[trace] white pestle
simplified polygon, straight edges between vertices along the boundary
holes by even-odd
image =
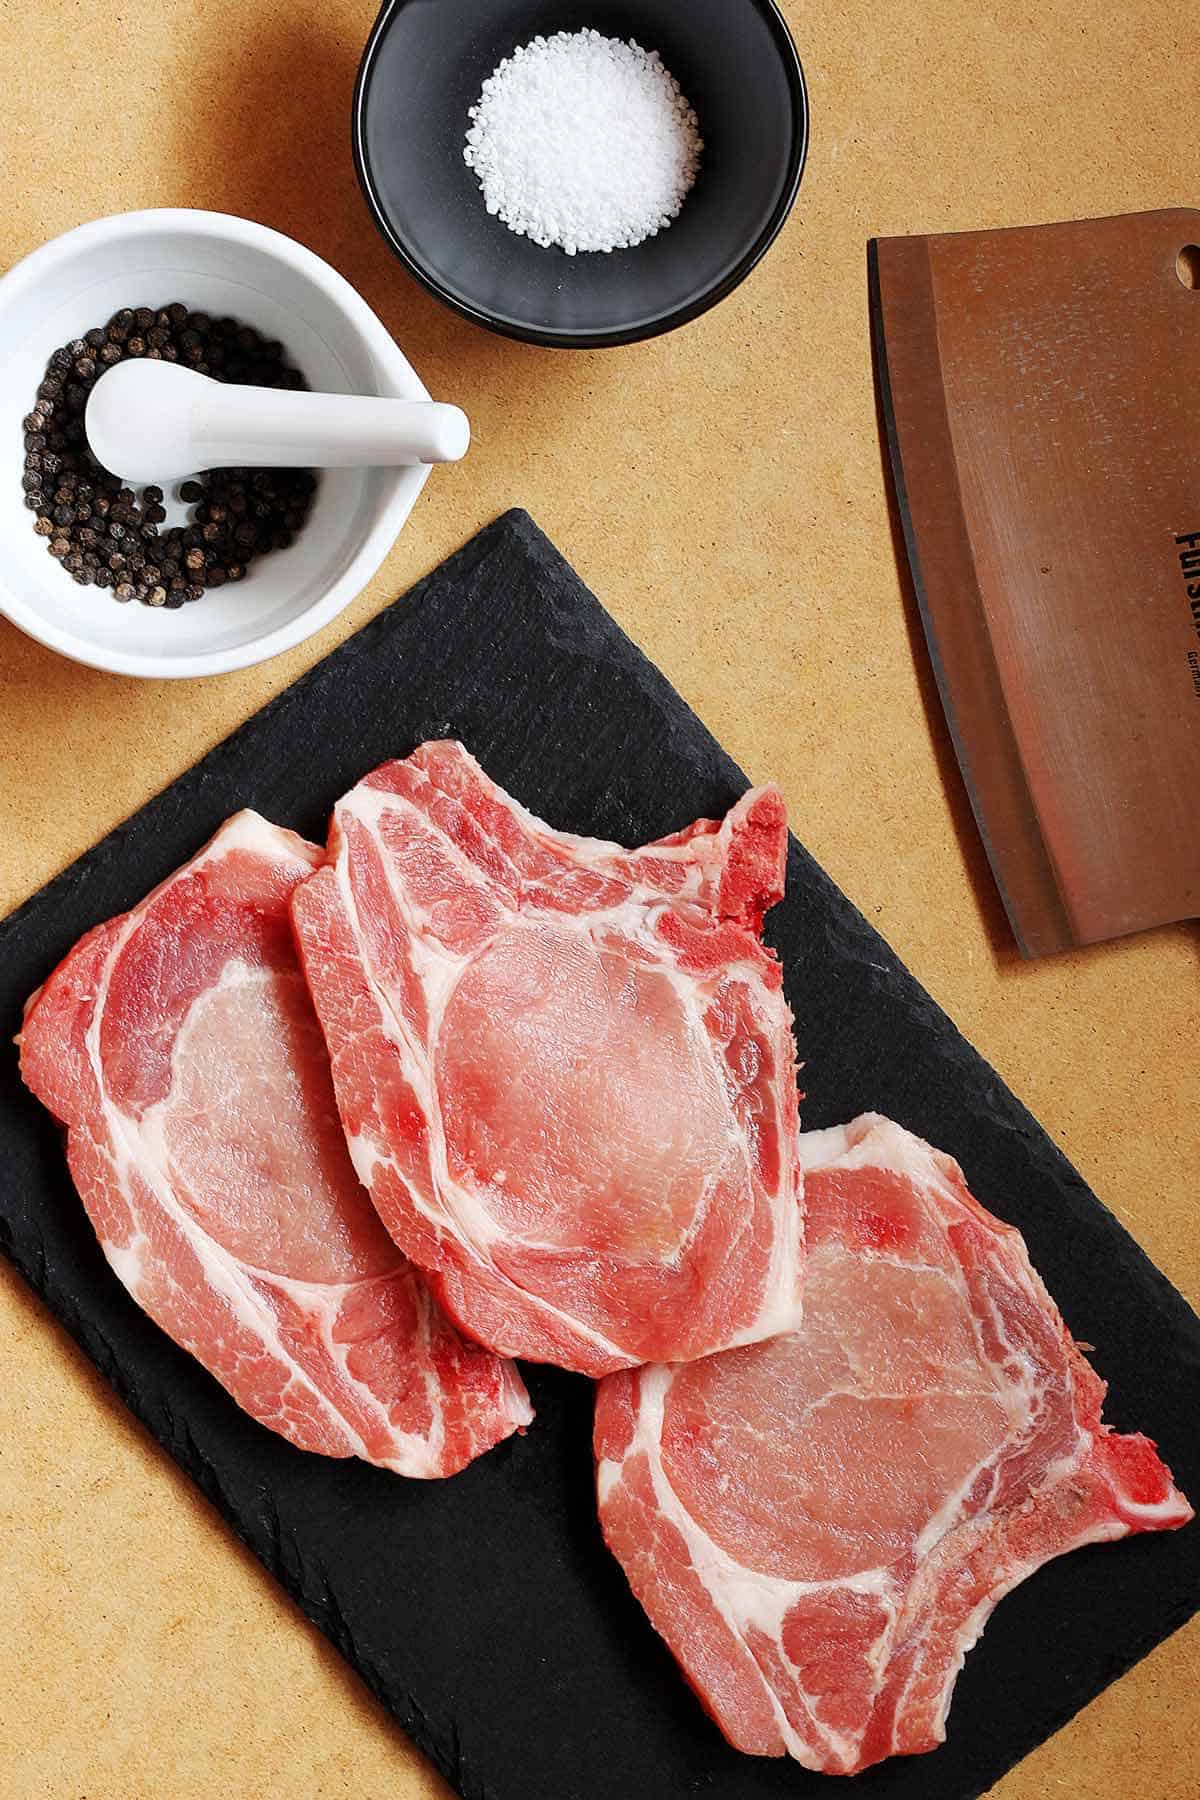
[[[408,465],[458,461],[468,449],[470,430],[466,415],[455,405],[380,397],[316,393],[222,383],[179,365],[152,358],[119,363],[98,379],[86,404],[85,427],[91,451],[106,470],[134,484],[175,481],[208,469],[227,467],[344,467]]]

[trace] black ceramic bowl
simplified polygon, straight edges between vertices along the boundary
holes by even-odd
[[[802,69],[788,30],[772,0],[640,0],[632,6],[548,0],[386,0],[365,50],[355,90],[353,128],[356,168],[375,221],[399,258],[425,288],[470,320],[507,335],[550,346],[590,348],[628,343],[662,333],[694,318],[730,293],[763,255],[785,221],[799,186],[807,146],[808,108]],[[570,256],[519,236],[486,212],[476,178],[461,156],[471,107],[499,60],[536,35],[589,27],[658,51],[697,112],[705,147],[697,182],[670,228],[630,250]]]

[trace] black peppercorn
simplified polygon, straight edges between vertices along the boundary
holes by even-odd
[[[124,603],[134,600],[136,593],[136,589],[132,583],[122,581],[116,585],[113,591],[116,599]]]
[[[34,529],[39,536],[46,537],[51,537],[55,529],[50,518],[46,516],[40,516],[35,520]]]
[[[178,606],[211,588],[244,578],[248,560],[290,540],[304,522],[316,481],[310,471],[216,470],[181,486],[179,497],[194,508],[192,524],[158,534],[168,517],[161,487],[149,485],[138,495],[97,464],[87,445],[83,417],[89,391],[101,372],[132,354],[178,361],[219,378],[277,387],[304,387],[303,377],[287,365],[283,346],[237,320],[190,313],[182,301],[163,306],[119,309],[106,323],[52,352],[32,410],[23,421],[25,460],[22,482],[26,507],[39,518],[38,531],[78,582],[133,589],[133,596],[150,604],[157,588],[167,594],[158,604]]]

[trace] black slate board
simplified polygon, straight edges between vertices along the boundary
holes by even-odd
[[[591,1495],[589,1383],[553,1370],[530,1371],[537,1424],[448,1483],[408,1482],[368,1467],[302,1455],[240,1414],[221,1388],[137,1311],[103,1261],[68,1179],[55,1126],[19,1085],[14,1053],[0,1052],[0,1243],[137,1414],[468,1800],[764,1800],[835,1792],[829,1778],[732,1752],[700,1712],[601,1545]],[[16,1031],[24,998],[87,927],[133,904],[242,805],[317,837],[333,802],[364,770],[430,736],[459,735],[503,785],[558,826],[634,844],[729,806],[745,778],[523,513],[507,514],[0,925],[0,1041]],[[1200,1322],[865,921],[797,844],[791,847],[787,898],[769,921],[798,1023],[810,1127],[837,1122],[871,1106],[886,1112],[963,1160],[980,1201],[1019,1225],[1069,1324],[1111,1383],[1110,1418],[1155,1436],[1185,1489],[1200,1496]],[[878,1800],[961,1800],[978,1793],[1200,1606],[1200,1527],[1079,1552],[1052,1565],[1003,1602],[959,1681],[947,1745],[929,1757],[897,1760],[856,1780],[854,1791]]]

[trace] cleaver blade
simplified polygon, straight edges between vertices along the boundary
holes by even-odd
[[[874,239],[868,246],[870,314],[887,449],[914,587],[949,727],[987,853],[1019,946],[1033,957],[1200,914],[1200,289],[1200,211],[1175,209],[1104,219],[990,231]]]

